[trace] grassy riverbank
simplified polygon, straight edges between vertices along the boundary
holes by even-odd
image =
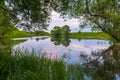
[[[70,38],[76,39],[80,39],[78,38],[83,39],[100,39],[113,40],[113,38],[109,35],[103,32],[80,32],[82,33],[72,32],[74,33],[70,33]]]
[[[16,30],[6,35],[6,37],[11,38],[15,38],[26,37],[39,36],[49,36],[49,34],[45,33],[47,34],[40,34],[36,35],[38,34],[31,32],[33,33],[22,31]]]
[[[82,77],[82,70],[80,66],[76,65],[67,65],[61,60],[51,60],[47,58],[43,57],[45,56],[38,57],[34,55],[20,54],[18,51],[18,54],[14,56],[15,55],[9,55],[12,53],[8,52],[10,53],[0,53],[0,80],[72,80],[70,79],[75,80],[83,80]]]
[[[80,32],[82,33],[75,32],[71,32],[70,34],[70,38],[75,39],[103,39],[110,40],[114,40],[111,36],[103,32]],[[15,30],[17,31],[13,31],[12,33],[6,35],[6,37],[13,38],[27,37],[38,36],[51,36],[51,34],[40,34],[36,35],[36,33],[32,33],[21,31]]]

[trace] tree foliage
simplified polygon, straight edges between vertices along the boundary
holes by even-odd
[[[12,31],[14,28],[11,22],[10,23],[10,18],[8,13],[7,13],[3,10],[0,9],[0,38],[4,39],[3,38],[6,36],[4,35]],[[7,8],[4,3],[5,2],[0,1],[1,6],[5,8],[6,10]]]
[[[69,0],[65,1],[62,1],[62,4],[57,4],[62,6],[57,6],[60,8],[58,12],[62,13],[60,14],[62,15],[69,18],[73,17],[78,18],[81,20],[83,26],[86,25],[97,26],[99,28],[103,31],[109,34],[117,40],[119,40],[120,42],[120,32],[119,34],[120,30],[120,5],[118,0]],[[65,3],[66,5],[63,4]]]
[[[94,0],[90,2],[91,1],[86,0],[86,9],[88,13],[88,15],[86,15],[86,19],[87,19],[93,23],[93,25],[97,25],[100,29],[101,27],[101,30],[109,34],[117,40],[120,40],[120,36],[119,38],[120,34],[119,35],[120,27],[120,13],[119,6],[117,0],[108,0],[110,1],[106,0],[100,0],[102,1],[97,0]]]
[[[0,10],[3,10],[7,12],[11,15],[11,21],[14,23],[19,23],[16,25],[20,26],[21,24],[24,29],[34,29],[38,28],[42,29],[45,28],[45,30],[47,26],[50,21],[50,15],[52,10],[56,10],[55,11],[60,13],[63,18],[73,18],[71,17],[82,19],[82,25],[88,24],[94,26],[98,26],[103,31],[109,34],[117,40],[119,40],[120,42],[120,32],[119,34],[120,28],[120,5],[118,1],[119,0],[1,0],[1,2],[6,2],[9,9],[9,10],[5,8],[0,5]]]
[[[54,37],[60,38],[62,34],[62,31],[60,26],[56,26],[52,29],[54,30],[51,30],[51,33],[53,36]]]
[[[68,25],[64,25],[62,28],[62,33],[64,37],[69,37],[70,33],[69,35],[70,31],[71,31],[69,26]]]
[[[68,25],[65,25],[61,27],[60,26],[56,26],[52,29],[54,30],[51,30],[51,34],[55,37],[59,37],[57,38],[64,37],[69,37],[70,34],[69,34],[71,30],[70,29]]]
[[[51,36],[51,41],[54,42],[55,45],[62,45],[67,47],[67,45],[68,47],[71,41],[69,39],[70,31],[71,31],[68,25],[65,25],[61,27],[60,26],[56,26],[52,29],[54,30],[51,30],[52,38]]]
[[[51,9],[51,4],[50,0],[3,0],[6,2],[9,9],[9,11],[6,10],[6,13],[7,11],[10,15],[11,13],[11,18],[13,23],[17,24],[17,26],[24,29],[25,30],[29,30],[38,28],[36,29],[42,29],[44,28],[45,30],[50,20],[49,15],[50,17]],[[22,24],[22,28],[21,26]]]

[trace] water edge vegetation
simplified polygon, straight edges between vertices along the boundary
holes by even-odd
[[[57,59],[52,60],[47,58],[46,59],[44,55],[37,57],[39,56],[37,56],[33,53],[30,55],[21,53],[18,51],[19,52],[14,52],[16,53],[15,55],[11,55],[11,52],[5,52],[0,54],[0,79],[3,80],[7,80],[5,79],[12,80],[72,80],[70,79],[75,80],[83,80],[82,77],[82,70],[80,66],[78,65],[67,65],[62,61],[64,60],[55,60]]]

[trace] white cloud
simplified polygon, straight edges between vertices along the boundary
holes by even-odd
[[[53,11],[51,15],[51,22],[48,28],[49,33],[54,27],[55,26],[60,26],[69,25],[72,32],[73,29],[74,31],[77,30],[78,32],[79,28],[79,20],[74,18],[70,19],[69,18],[66,22],[62,17],[61,19],[60,14],[54,11]]]

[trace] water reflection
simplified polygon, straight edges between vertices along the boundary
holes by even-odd
[[[95,53],[97,52],[93,52],[91,56],[87,56],[83,54],[82,54],[80,58],[83,59],[84,63],[84,68],[85,72],[88,76],[92,76],[92,80],[120,80],[120,46],[113,45],[108,48],[109,49],[103,50],[102,51]]]
[[[80,57],[84,52],[84,55],[89,56],[93,53],[91,52],[96,52],[94,51],[98,52],[102,50],[106,49],[110,46],[109,41],[103,40],[80,40],[76,39],[62,38],[52,38],[48,37],[44,38],[45,37],[41,38],[43,37],[31,37],[33,38],[29,38],[24,42],[16,45],[15,44],[13,48],[14,50],[18,49],[22,51],[22,52],[27,51],[24,49],[27,49],[30,53],[31,51],[32,53],[33,49],[37,56],[38,55],[44,53],[46,53],[46,56],[52,58],[56,58],[60,59],[64,56],[65,57],[67,57],[63,60],[68,63],[72,63],[76,64],[77,63],[82,64],[85,62],[81,60],[83,59],[80,59]],[[17,40],[16,38],[15,40]]]
[[[15,41],[14,47],[13,44],[14,41],[0,41],[0,46],[6,46],[12,42],[12,46],[11,46],[14,50],[17,49],[24,48],[28,49],[31,53],[33,49],[36,53],[46,52],[46,54],[49,58],[50,55],[52,58],[56,57],[61,58],[63,56],[66,64],[78,64],[82,67],[83,73],[83,80],[120,80],[120,46],[114,45],[109,44],[109,41],[103,40],[83,40],[71,39],[65,40],[67,39],[61,39],[61,41],[58,46],[58,44],[56,45],[52,43],[59,43],[54,40],[54,39],[47,37],[41,38],[43,37],[31,37],[33,38],[28,38],[22,41],[20,40],[22,39]],[[69,41],[67,42],[63,42],[68,44],[70,45],[65,46],[64,45],[62,41]],[[9,49],[8,47],[4,48],[4,49],[0,47],[0,49],[5,51],[5,50]],[[41,50],[41,51],[38,50],[42,49]],[[52,41],[54,42],[51,42]]]
[[[68,37],[64,38],[51,37],[51,41],[52,41],[54,45],[62,45],[66,47],[69,46],[71,41],[70,40]]]

